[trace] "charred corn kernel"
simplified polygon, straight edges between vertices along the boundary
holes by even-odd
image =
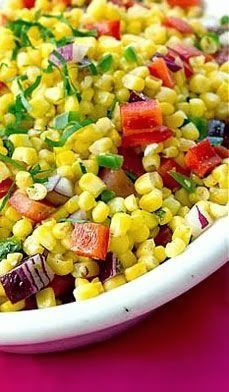
[[[127,252],[130,247],[130,243],[128,235],[122,235],[124,236],[116,237],[111,236],[109,246],[109,250],[115,254],[119,255],[124,253]]]
[[[52,233],[56,239],[62,239],[66,238],[67,235],[71,233],[72,229],[73,229],[71,223],[69,222],[63,222],[61,223],[56,223],[52,229]]]
[[[126,209],[131,212],[137,209],[138,207],[138,205],[136,197],[132,194],[125,198],[124,202],[125,204]]]
[[[10,206],[6,209],[5,213],[5,217],[6,217],[10,220],[14,222],[19,221],[17,220],[21,219],[21,214],[14,209],[14,208]]]
[[[131,281],[144,274],[148,271],[147,270],[145,263],[141,262],[138,263],[130,267],[125,270],[125,275],[126,279],[128,282]]]
[[[31,186],[26,188],[26,192],[28,196],[31,200],[33,200],[37,201],[42,200],[46,197],[47,193],[47,189],[43,184],[37,183],[35,183]]]
[[[143,166],[145,170],[149,172],[150,171],[157,170],[160,166],[160,158],[159,154],[154,154],[152,155],[144,156],[142,160]]]
[[[175,109],[173,105],[167,102],[160,102],[160,107],[163,115],[168,116],[172,115],[174,113]]]
[[[204,114],[206,110],[206,105],[205,107],[204,101],[199,98],[191,98],[189,102],[190,110],[190,114],[191,116],[202,117]]]
[[[169,226],[172,230],[174,232],[176,228],[185,223],[185,219],[183,217],[176,215],[171,219],[171,220],[168,225],[169,225]]]
[[[190,79],[190,81],[189,86],[191,91],[198,94],[204,93],[210,91],[210,80],[206,76],[199,74],[195,75]]]
[[[142,256],[138,259],[138,263],[142,263],[145,264],[147,271],[149,271],[155,268],[159,265],[159,262],[153,254],[149,255],[146,255]]]
[[[160,245],[155,247],[153,252],[154,254],[154,255],[159,262],[160,263],[162,263],[166,258],[165,248],[162,246]]]
[[[173,215],[169,208],[165,207],[162,208],[162,209],[158,211],[159,224],[162,225],[164,225],[170,222],[173,216]]]
[[[181,238],[176,238],[166,245],[165,250],[166,256],[171,258],[176,256],[183,252],[186,246],[185,240],[184,242]]]
[[[105,291],[109,291],[113,289],[126,283],[126,280],[124,275],[122,274],[117,274],[117,275],[113,277],[106,280],[103,284],[104,289]]]
[[[148,239],[140,244],[137,249],[136,254],[138,258],[139,258],[146,255],[150,255],[154,252],[155,244],[153,239],[151,238],[152,239]]]
[[[123,86],[128,89],[130,90],[134,90],[139,92],[143,90],[145,86],[145,82],[143,78],[130,74],[128,74],[124,76],[122,80],[123,82]]]
[[[0,181],[2,181],[6,179],[11,176],[11,173],[7,166],[2,162],[0,162]]]
[[[181,204],[180,203],[178,200],[176,200],[172,195],[167,198],[163,200],[162,208],[164,209],[164,207],[168,208],[171,211],[172,215],[176,215],[179,209]]]
[[[109,208],[104,202],[100,201],[99,201],[96,206],[92,211],[92,215],[93,221],[97,223],[101,223],[105,221],[107,218],[109,214]]]
[[[75,278],[89,278],[93,277],[98,276],[100,271],[99,266],[99,265],[96,261],[88,259],[90,260],[74,264],[74,270],[72,274]]]
[[[25,163],[28,165],[33,165],[38,162],[38,156],[37,152],[34,148],[26,147],[16,147],[13,153],[12,158],[12,159],[20,161]]]
[[[37,293],[36,294],[36,300],[38,309],[47,308],[51,307],[56,306],[56,302],[54,290],[50,287],[46,288]]]
[[[173,240],[177,238],[178,238],[182,239],[185,243],[187,246],[189,243],[191,238],[192,232],[191,228],[186,225],[181,225],[177,227],[173,233],[172,237],[172,241]]]
[[[4,302],[1,306],[0,304],[0,311],[3,312],[11,312],[23,310],[25,307],[25,300],[23,300],[18,302],[14,304],[13,304],[9,301]]]
[[[61,255],[56,254],[56,255],[49,254],[47,258],[47,262],[50,267],[54,272],[55,274],[63,276],[73,272],[74,267],[72,259],[63,259]]]
[[[206,187],[198,186],[195,191],[189,194],[189,198],[190,202],[194,204],[199,201],[204,200],[208,200],[210,195],[208,189]]]
[[[206,106],[207,109],[212,109],[216,108],[219,103],[220,103],[220,99],[218,95],[214,93],[210,92],[207,92],[200,95],[200,99],[203,101]]]
[[[118,212],[126,212],[126,209],[125,202],[124,198],[120,197],[115,197],[115,198],[111,200],[108,204],[108,205],[110,209],[110,213],[109,215],[111,216]]]
[[[228,201],[228,189],[222,189],[211,187],[210,190],[210,195],[209,200],[215,203],[222,204],[226,204]]]
[[[156,97],[159,101],[160,102],[167,102],[173,105],[176,101],[177,99],[177,95],[175,91],[167,87],[161,87],[160,91],[157,93]]]
[[[89,192],[96,198],[99,196],[102,191],[106,189],[106,186],[102,180],[97,176],[92,173],[86,173],[80,178],[79,183],[80,188],[84,191],[88,191]]]
[[[96,203],[95,198],[93,194],[87,191],[83,191],[79,196],[78,200],[78,204],[80,208],[81,209],[85,211],[89,211],[90,210],[94,207],[95,207]]]
[[[162,205],[163,200],[162,197],[162,192],[159,190],[155,188],[155,189],[151,191],[151,192],[142,196],[139,202],[139,206],[144,210],[151,212],[155,211],[161,207]]]
[[[42,225],[38,227],[36,231],[36,238],[40,245],[49,250],[50,251],[52,251],[55,247],[57,245],[57,241],[56,240],[50,231],[51,230],[43,225]]]
[[[15,237],[21,240],[21,239],[25,239],[26,237],[30,235],[33,230],[33,228],[32,224],[29,219],[25,218],[23,218],[15,223],[12,230]]]
[[[181,204],[185,206],[185,205],[189,207],[191,207],[191,204],[189,199],[189,195],[187,191],[183,188],[180,189],[175,192],[175,197]]]
[[[16,175],[16,183],[17,187],[21,190],[27,190],[25,189],[33,185],[33,181],[32,177],[30,173],[25,171],[19,171]]]
[[[224,216],[228,215],[228,206],[225,206],[210,202],[209,205],[209,212],[212,217],[216,219]]]
[[[132,221],[130,216],[128,214],[120,212],[118,212],[114,214],[111,220],[110,229],[111,232],[114,237],[117,237],[125,235],[130,228],[131,226]]]
[[[199,138],[199,132],[195,125],[191,122],[181,128],[182,132],[182,135],[185,139],[196,140]]]
[[[77,302],[78,301],[85,300],[99,295],[100,294],[100,290],[95,283],[89,283],[87,284],[78,286],[73,292],[73,294]]]

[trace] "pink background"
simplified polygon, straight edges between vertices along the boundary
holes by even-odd
[[[34,356],[26,356],[0,353],[0,390],[6,392],[39,392],[60,392],[76,391],[83,392],[87,391],[94,392],[133,392],[137,391],[144,392],[152,391],[161,392],[225,392],[229,390],[229,262],[227,265],[189,292],[154,312],[150,317],[133,328],[112,340],[83,349],[63,353]]]

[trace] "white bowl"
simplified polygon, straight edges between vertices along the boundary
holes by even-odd
[[[23,353],[34,353],[58,351],[81,346],[107,338],[125,329],[155,309],[190,289],[225,264],[228,259],[227,239],[228,219],[224,217],[217,222],[200,237],[191,244],[183,254],[166,262],[147,274],[127,284],[100,296],[81,303],[73,303],[43,310],[37,310],[8,313],[0,313],[0,349],[4,351]],[[228,13],[225,0],[219,0],[216,5],[214,0],[209,1],[210,14],[214,15]],[[4,1],[0,0],[0,5]]]
[[[57,351],[81,346],[107,338],[123,330],[148,313],[183,293],[200,282],[226,263],[228,258],[227,239],[228,218],[222,218],[192,243],[188,247],[186,251],[181,255],[169,260],[145,275],[121,287],[81,303],[73,303],[48,309],[17,312],[0,314],[0,349],[13,352],[30,353]]]

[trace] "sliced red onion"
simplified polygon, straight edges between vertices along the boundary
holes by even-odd
[[[100,265],[100,270],[99,279],[103,282],[108,279],[120,273],[120,266],[117,257],[112,253],[110,251],[107,255],[106,260],[101,262],[99,265]]]
[[[50,177],[49,177],[47,182],[44,184],[48,192],[50,192],[54,190],[57,184],[60,180],[61,177],[59,175],[55,175]]]
[[[132,103],[132,102],[145,101],[149,99],[150,98],[146,97],[143,93],[138,93],[134,91],[131,91],[130,93],[129,102]]]
[[[45,199],[53,205],[57,207],[62,205],[66,203],[69,199],[69,197],[60,194],[55,191],[50,191],[52,192],[48,192]]]
[[[154,53],[156,54],[152,57],[159,57],[163,58],[166,63],[167,67],[173,72],[177,72],[183,68],[181,61],[179,61],[179,59],[171,55],[172,54],[163,55],[159,53]]]
[[[197,237],[213,223],[212,219],[208,213],[200,203],[197,204],[199,205],[196,204],[192,207],[185,217],[185,220],[188,226],[191,228],[193,237]]]
[[[196,208],[198,213],[198,218],[200,222],[202,230],[203,229],[208,226],[209,222],[205,216],[200,212],[200,210],[196,204]]]
[[[55,191],[60,194],[68,197],[72,197],[74,194],[73,185],[71,181],[67,178],[65,177],[61,177],[54,188]]]
[[[89,47],[88,45],[80,44],[75,44],[71,43],[56,49],[57,52],[63,57],[66,62],[70,62],[72,61],[76,63],[80,62],[86,55],[88,51]],[[56,57],[54,53],[51,53],[49,58],[51,62],[55,64],[56,65],[60,65],[61,61]]]
[[[82,210],[78,210],[78,211],[70,215],[69,218],[72,219],[86,220],[88,219],[87,214],[86,212]]]
[[[46,258],[41,254],[37,254],[24,260],[22,264],[16,268],[12,270],[0,278],[0,282],[1,282],[4,288],[6,294],[9,299],[13,304],[21,300],[25,299],[38,292],[47,286],[54,278],[54,274],[46,262]]]

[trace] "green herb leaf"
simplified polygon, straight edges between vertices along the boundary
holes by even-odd
[[[85,223],[88,223],[89,221],[90,220],[86,220],[74,218],[63,218],[62,220],[61,218],[58,222],[62,223],[63,222],[78,223],[83,223],[81,224]]]
[[[116,103],[119,101],[115,98],[113,101],[112,105],[111,106],[107,111],[107,116],[110,120],[111,119],[113,118],[114,110],[115,112]]]
[[[83,30],[73,29],[73,33],[75,37],[97,37],[97,31],[92,29],[93,30]]]
[[[109,71],[113,63],[113,56],[110,54],[106,54],[108,55],[103,56],[103,57],[98,63],[97,68],[101,73]]]
[[[185,189],[189,192],[194,192],[196,188],[196,185],[194,181],[190,178],[181,174],[181,173],[171,170],[170,173],[171,176]]]
[[[221,25],[228,25],[229,23],[229,16],[227,15],[225,15],[221,17],[220,21]]]
[[[4,240],[0,240],[0,260],[6,258],[9,253],[20,252],[22,249],[22,242],[13,237],[10,238]]]
[[[16,161],[11,158],[0,153],[0,161],[6,162],[7,163],[20,170],[25,170],[24,166],[20,164]]]
[[[80,167],[82,172],[82,174],[86,174],[87,172],[87,170],[85,166],[82,162],[79,162]]]
[[[162,209],[160,209],[156,211],[155,212],[156,215],[161,219],[163,219],[166,213],[166,211],[161,208]]]
[[[125,172],[129,179],[134,183],[137,179],[138,178],[135,174],[128,170],[125,170]]]
[[[7,139],[3,139],[3,145],[8,151],[7,157],[8,155],[8,157],[12,157],[14,150],[14,144],[10,141],[12,140]]]
[[[45,176],[47,177],[40,178],[42,177],[37,177],[37,175],[40,175],[44,173],[49,173],[53,170],[50,169],[46,170],[42,170],[40,166],[40,164],[36,164],[36,165],[31,168],[30,167],[29,173],[30,173],[32,177],[34,182],[37,183],[42,183],[42,184],[47,182],[49,177]]]
[[[101,194],[101,200],[106,203],[110,201],[111,200],[116,197],[116,196],[115,192],[108,190],[104,190]]]
[[[74,111],[70,111],[57,116],[54,120],[54,128],[57,130],[61,130],[65,129],[70,122],[79,121],[80,119],[80,115],[79,113]]]
[[[201,38],[200,43],[200,49],[205,53],[210,54],[214,54],[218,49],[220,45],[219,38],[218,34],[217,34],[213,32],[209,32]]]
[[[189,119],[197,128],[200,134],[199,139],[200,140],[202,140],[207,137],[208,133],[208,122],[205,118],[201,117],[190,117]]]
[[[0,207],[0,212],[2,212],[2,211],[5,207],[7,203],[10,198],[12,193],[13,193],[15,186],[15,182],[13,182],[7,193],[2,200]]]
[[[123,156],[117,154],[107,153],[102,153],[98,155],[97,156],[97,161],[99,166],[108,168],[113,169],[118,169],[122,166],[123,162]]]
[[[64,146],[64,145],[70,136],[71,136],[76,132],[82,128],[92,123],[93,123],[93,121],[89,119],[87,119],[81,122],[76,122],[72,125],[66,128],[63,133],[61,137],[58,141],[54,141],[48,138],[45,139],[45,141],[49,146],[54,147],[60,147]]]
[[[82,69],[84,68],[88,68],[90,71],[92,75],[97,75],[98,73],[96,66],[93,62],[86,57],[78,64],[78,68]]]
[[[128,62],[137,62],[138,59],[137,56],[135,49],[131,46],[130,46],[125,49],[123,54],[125,58]]]
[[[34,83],[29,86],[24,92],[24,94],[25,98],[30,97],[33,92],[39,85],[41,81],[42,77],[40,74],[39,77],[38,75]]]

